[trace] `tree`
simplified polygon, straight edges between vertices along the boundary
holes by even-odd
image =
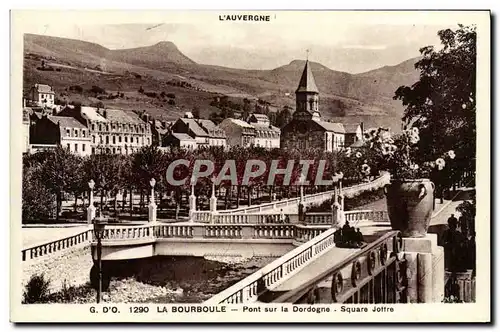
[[[194,106],[192,109],[192,114],[195,119],[199,119],[200,117],[200,108],[198,106]]]
[[[76,175],[77,169],[80,162],[78,157],[70,152],[70,151],[59,146],[55,150],[51,151],[46,155],[46,159],[40,168],[40,180],[44,185],[56,198],[56,220],[58,220],[61,209],[63,193],[70,190]]]
[[[49,218],[53,212],[55,207],[54,202],[55,198],[52,192],[51,193],[40,179],[41,171],[40,173],[41,164],[34,166],[27,166],[23,167],[22,177],[22,220],[32,220],[44,218]]]
[[[276,120],[275,125],[280,128],[281,128],[287,124],[292,118],[292,113],[290,107],[287,105],[285,105],[282,110],[279,111],[276,117]]]
[[[419,147],[422,160],[435,157],[448,150],[454,150],[461,160],[468,160],[468,165],[463,165],[469,170],[473,170],[475,166],[476,142],[476,125],[475,121],[476,111],[475,95],[476,83],[476,28],[459,25],[458,29],[454,31],[450,29],[441,30],[437,33],[443,46],[441,50],[435,50],[433,46],[429,46],[421,48],[422,59],[415,64],[415,68],[420,70],[420,80],[410,87],[406,86],[399,87],[395,93],[394,99],[401,100],[405,108],[403,119],[405,126],[411,125],[419,128],[421,138]]]

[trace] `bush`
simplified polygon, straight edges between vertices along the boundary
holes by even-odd
[[[106,94],[106,90],[98,86],[96,86],[94,85],[89,91],[95,94]]]
[[[176,97],[177,96],[173,93],[167,93],[167,97],[170,98],[175,99]]]
[[[25,290],[23,294],[23,304],[44,303],[48,302],[49,292],[50,280],[46,280],[43,273],[39,275],[32,275],[25,287]]]
[[[176,103],[174,99],[170,99],[168,102],[169,105],[176,105]]]

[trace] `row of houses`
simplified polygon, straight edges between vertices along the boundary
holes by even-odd
[[[86,106],[77,107],[69,105],[62,107],[54,104],[54,92],[50,86],[37,83],[30,91],[27,97],[29,105],[23,108],[23,121],[25,140],[25,151],[33,152],[43,149],[52,148],[58,145],[68,148],[72,152],[82,155],[104,152],[122,154],[129,154],[135,152],[144,146],[177,147],[192,149],[211,146],[238,146],[247,147],[254,146],[266,148],[301,149],[319,148],[329,152],[362,143],[364,129],[362,124],[343,124],[322,120],[319,108],[319,92],[307,61],[296,92],[296,108],[291,121],[281,129],[271,125],[269,118],[263,114],[251,114],[245,121],[241,119],[227,118],[217,125],[209,119],[195,119],[190,112],[173,122],[167,122],[152,118],[145,112],[90,107]]]

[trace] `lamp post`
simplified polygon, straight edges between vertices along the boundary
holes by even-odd
[[[151,190],[151,194],[150,203],[153,204],[154,204],[154,189],[156,182],[156,181],[153,177],[150,181]]]
[[[156,216],[157,212],[156,210],[157,208],[155,203],[154,194],[154,187],[156,183],[156,181],[153,177],[150,181],[151,191],[151,193],[149,205],[149,213],[148,218],[149,216],[149,222],[154,223],[156,222]]]
[[[190,221],[194,221],[194,216],[196,209],[196,202],[195,189],[195,185],[197,180],[195,176],[193,175],[191,178],[191,194],[189,197],[189,211]]]
[[[97,299],[97,303],[100,303],[101,299],[102,289],[102,239],[104,235],[104,232],[106,224],[105,220],[102,215],[101,211],[99,211],[99,218],[96,220],[94,220],[94,234],[96,238],[97,242],[97,248],[96,246],[97,254],[98,280]]]
[[[93,194],[93,190],[95,186],[95,182],[92,180],[91,179],[88,183],[89,189],[90,189],[89,202],[89,206],[87,210],[87,222],[90,224],[94,220],[95,216],[94,198]]]

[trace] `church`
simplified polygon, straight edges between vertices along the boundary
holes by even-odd
[[[307,60],[296,92],[296,108],[292,120],[281,129],[281,147],[285,149],[321,149],[325,151],[335,151],[344,148],[345,132],[344,126],[340,123],[335,123],[322,120],[319,110],[319,91],[317,87],[308,61]]]

